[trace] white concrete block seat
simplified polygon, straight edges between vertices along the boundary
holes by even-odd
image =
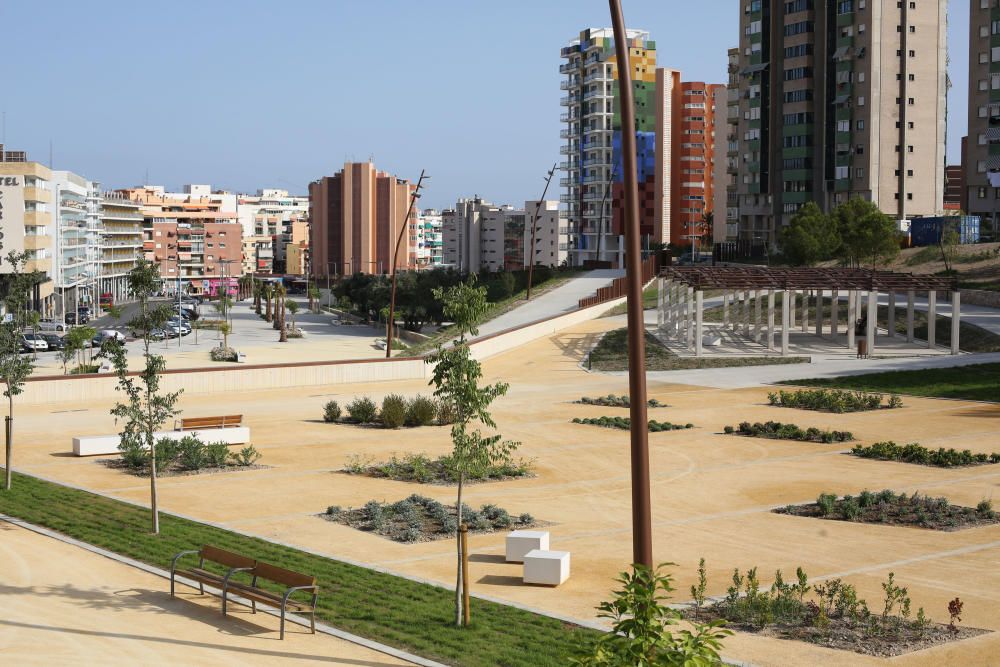
[[[525,554],[533,550],[547,550],[549,547],[549,531],[522,530],[515,530],[508,534],[506,538],[506,550],[505,561],[510,562],[521,563],[524,559]]]
[[[524,566],[523,581],[527,584],[557,586],[565,582],[570,577],[570,553],[563,551],[552,551],[535,549],[524,555]]]
[[[218,417],[182,419],[175,430],[154,433],[154,440],[166,437],[179,439],[186,435],[192,435],[207,443],[214,442],[224,442],[229,445],[238,444],[246,444],[250,442],[250,428],[243,425],[242,414]],[[113,435],[81,436],[72,438],[74,456],[89,456],[119,454],[120,434]]]

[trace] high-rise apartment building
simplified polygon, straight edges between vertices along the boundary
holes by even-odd
[[[309,187],[310,213],[310,261],[312,276],[343,275],[354,273],[387,274],[393,261],[395,246],[402,225],[416,226],[417,218],[415,211],[407,221],[408,204],[415,187],[408,181],[378,170],[369,163],[346,163],[341,171],[313,182]],[[398,257],[397,268],[415,268],[415,263],[411,245],[405,238]]]
[[[243,256],[242,227],[237,219],[235,195],[227,193],[211,193],[207,186],[185,186],[183,193],[168,193],[158,186],[121,190],[121,194],[140,204],[143,216],[144,248],[146,258],[158,264],[166,289],[172,291],[177,289],[214,295],[221,289],[234,290],[238,277],[243,274]]]
[[[52,171],[51,185],[54,198],[53,271],[54,286],[56,293],[56,314],[61,317],[65,312],[75,312],[80,305],[95,308],[98,285],[98,263],[101,237],[100,198],[99,185],[69,171]]]
[[[730,101],[737,117],[728,152],[736,167],[735,201],[741,240],[773,243],[781,228],[806,201],[814,201],[825,210],[856,196],[872,201],[884,211],[902,220],[919,214],[934,215],[943,209],[946,76],[946,2],[877,0],[750,0],[740,3],[740,45],[736,60],[736,99]]]
[[[52,255],[53,239],[53,210],[52,175],[50,169],[39,163],[28,161],[24,151],[6,151],[0,143],[0,233],[2,233],[3,256],[12,251],[27,253],[26,271],[38,271],[41,279],[34,285],[30,298],[30,307],[46,317],[52,316],[55,311]],[[11,272],[11,265],[4,260],[0,265],[0,283],[4,294]]]
[[[567,206],[570,264],[577,265],[598,261],[621,267],[624,260],[622,205],[624,175],[620,165],[621,127],[618,102],[617,65],[612,29],[586,29],[561,52],[560,73],[566,76],[560,87],[568,93],[559,102],[566,109],[560,118],[566,125],[560,135],[565,142],[560,151],[565,158],[560,166],[565,175],[560,181],[565,190],[560,200]],[[630,30],[627,34],[630,70],[632,74],[636,122],[641,234],[652,237],[660,195],[656,189],[656,47],[646,31]]]
[[[1000,0],[970,0],[968,123],[968,137],[963,143],[964,189],[969,214],[982,216],[981,239],[993,241],[1000,241]]]
[[[419,213],[417,229],[417,245],[416,264],[422,268],[430,268],[440,265],[443,259],[442,216],[440,212],[433,209],[427,209]]]
[[[255,195],[237,195],[237,213],[243,228],[244,243],[248,246],[245,253],[245,268],[246,272],[273,273],[295,273],[286,268],[285,246],[292,234],[292,224],[296,222],[308,222],[309,200],[307,196],[290,195],[287,190],[270,188],[258,190]]]
[[[497,206],[478,197],[467,199],[460,199],[454,208],[442,211],[443,264],[464,272],[476,273],[481,271],[520,270],[528,268],[531,242],[531,221],[538,209],[535,237],[535,265],[559,266],[567,260],[566,231],[557,201],[527,201],[521,210],[509,205]]]
[[[99,198],[100,235],[99,246],[96,258],[99,297],[109,293],[114,302],[118,303],[130,300],[132,296],[129,291],[127,275],[137,265],[137,261],[144,253],[143,214],[139,203],[131,200],[117,193],[103,193]]]

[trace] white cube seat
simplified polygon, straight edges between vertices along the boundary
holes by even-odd
[[[570,575],[570,552],[541,550],[533,550],[524,555],[524,566],[523,581],[527,584],[535,584],[553,586],[558,586],[567,580]]]
[[[523,562],[525,554],[533,550],[547,550],[549,547],[549,531],[515,530],[508,534],[506,538],[506,545],[505,560],[508,562]]]

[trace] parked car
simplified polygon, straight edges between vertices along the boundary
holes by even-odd
[[[170,337],[167,332],[162,328],[155,328],[150,331],[150,339],[152,340],[161,341],[165,339]]]
[[[192,326],[182,319],[174,317],[167,321],[164,327],[168,332],[172,330],[176,331],[179,335],[184,336],[189,335],[192,331]]]
[[[50,318],[43,318],[39,320],[38,330],[43,331],[56,331],[60,332],[65,331],[68,327],[64,321]]]
[[[106,329],[99,332],[92,340],[93,345],[98,347],[102,346],[106,341],[113,340],[117,340],[124,344],[126,340],[126,338],[124,334],[118,331],[110,329]]]
[[[22,350],[28,352],[32,351],[39,352],[48,350],[48,344],[40,335],[27,333],[21,335]]]
[[[40,337],[47,343],[49,351],[60,351],[65,349],[66,345],[64,339],[60,336],[51,333],[49,334],[40,334]]]
[[[65,323],[69,326],[87,324],[90,320],[89,315],[83,314],[76,312],[70,312],[65,314]]]

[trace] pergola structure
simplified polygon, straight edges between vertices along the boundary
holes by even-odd
[[[702,356],[704,343],[703,310],[704,290],[722,290],[723,327],[731,327],[734,332],[756,342],[765,337],[767,350],[775,350],[775,293],[781,293],[780,353],[783,357],[789,355],[789,334],[796,325],[796,299],[802,294],[800,324],[802,333],[809,333],[809,293],[817,294],[815,326],[816,335],[821,336],[824,329],[823,295],[828,292],[831,297],[829,319],[831,336],[835,338],[839,334],[840,294],[847,294],[846,332],[848,349],[855,348],[855,322],[862,319],[862,313],[867,312],[866,340],[868,355],[875,350],[879,293],[886,293],[888,297],[887,335],[895,337],[896,298],[898,294],[906,293],[906,341],[914,342],[914,303],[917,292],[926,292],[928,304],[927,348],[935,347],[937,292],[952,292],[951,354],[959,354],[960,295],[955,278],[844,268],[685,267],[667,267],[662,269],[658,278],[658,328],[663,335],[681,342],[697,356]],[[765,296],[767,305],[765,330],[763,307]]]

